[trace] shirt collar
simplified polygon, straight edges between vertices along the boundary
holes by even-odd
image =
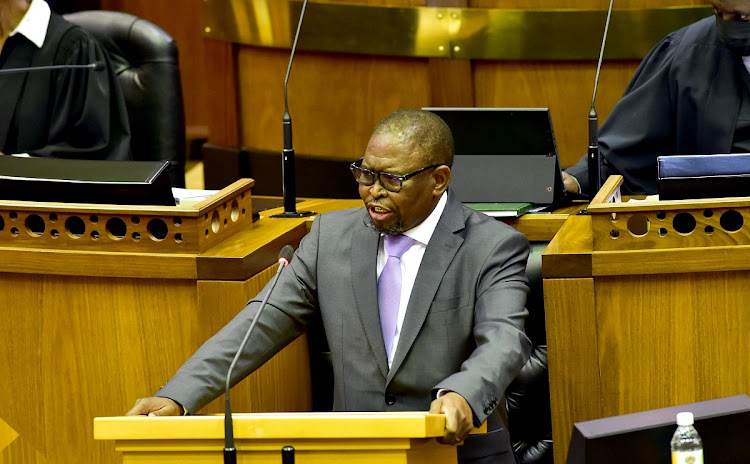
[[[434,232],[447,203],[447,192],[444,192],[436,206],[427,218],[418,225],[404,232],[403,234],[410,237],[426,246]]]
[[[43,46],[46,37],[51,14],[50,6],[43,0],[32,0],[28,10],[16,28],[11,32],[10,37],[17,33],[24,36],[39,48]]]

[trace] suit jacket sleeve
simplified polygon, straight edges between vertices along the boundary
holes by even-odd
[[[309,234],[305,236],[289,266],[285,267],[249,340],[233,371],[231,382],[232,386],[251,373],[305,331],[313,315],[318,311],[316,282],[317,244],[319,233],[318,219],[316,219]],[[224,392],[226,376],[232,361],[263,299],[269,290],[272,280],[243,310],[215,335],[203,344],[156,395],[173,399],[182,405],[191,413],[195,413]]]
[[[434,388],[452,390],[462,395],[472,408],[477,427],[495,410],[504,395],[504,391],[522,368],[530,354],[531,344],[524,332],[524,322],[527,315],[525,303],[528,290],[525,268],[529,250],[527,238],[512,230],[504,240],[499,241],[484,262],[477,285],[477,296],[474,308],[474,322],[473,335],[476,347],[468,358],[462,363],[460,371],[444,379]]]

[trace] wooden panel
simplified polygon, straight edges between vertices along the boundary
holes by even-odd
[[[307,336],[301,336],[252,374],[233,387],[231,395],[233,412],[270,412],[311,411],[312,401]],[[271,266],[256,277],[244,282],[224,282],[202,281],[198,283],[199,309],[197,319],[195,339],[202,343],[217,332],[243,308],[249,299],[255,296],[276,271],[277,266]],[[198,412],[203,414],[224,412],[224,394]]]
[[[294,147],[297,153],[338,160],[353,160],[362,156],[373,127],[381,119],[398,108],[428,106],[430,102],[430,86],[427,60],[393,59],[378,57],[308,53],[298,53],[295,58],[288,89],[289,108],[293,123]],[[239,49],[240,92],[242,119],[242,139],[244,144],[254,149],[280,153],[282,146],[282,130],[281,121],[284,113],[283,84],[289,57],[287,51],[243,47]]]
[[[728,246],[720,247],[712,247],[679,249],[667,250],[629,250],[618,252],[607,252],[595,253],[592,258],[592,275],[601,276],[651,274],[690,272],[708,272],[726,270],[747,270],[750,266],[750,246],[740,246],[734,247]]]
[[[195,312],[196,293],[192,281],[182,280],[95,278],[12,274],[2,273],[0,277],[4,301],[1,307],[0,343],[0,417],[21,436],[15,442],[37,452],[50,463],[67,463],[75,455],[83,462],[118,462],[113,446],[93,441],[92,418],[99,415],[122,415],[136,398],[150,395],[163,384],[191,353],[190,338],[191,313]]]
[[[474,74],[476,93],[476,107],[549,107],[562,167],[574,165],[586,152],[588,144],[588,116],[590,108],[597,62],[476,62]],[[618,62],[607,62],[603,64],[596,104],[600,124],[604,121],[622,95],[639,62],[622,61]]]
[[[38,451],[31,446],[26,441],[21,438],[19,438],[9,443],[7,446],[0,447],[0,464],[15,464],[22,463],[45,464],[49,461]]]
[[[320,55],[299,53],[290,80],[290,102],[297,153],[332,159],[352,159],[363,151],[372,127],[380,118],[401,107],[441,106],[538,106],[551,108],[563,167],[572,165],[585,153],[587,145],[587,116],[592,94],[596,62],[475,62],[473,67],[458,60],[443,61]],[[288,50],[242,51],[238,70],[229,63],[234,49],[203,39],[198,0],[191,0],[190,8],[179,7],[180,14],[175,14],[176,1],[155,2],[147,0],[101,0],[102,9],[116,9],[138,15],[157,23],[176,38],[181,49],[181,67],[188,126],[211,126],[210,139],[219,145],[239,146],[243,143],[255,149],[277,152],[282,147],[280,121],[283,114],[282,85],[288,59]],[[335,0],[339,3],[408,7],[421,6],[453,6],[467,4],[471,7],[538,10],[547,9],[607,9],[609,0],[436,0]],[[605,62],[597,104],[600,124],[620,97],[638,62]],[[615,8],[627,9],[706,5],[707,0],[620,0]],[[235,72],[239,73],[241,103],[238,116],[235,109],[236,93]],[[236,132],[240,126],[241,138]]]
[[[597,331],[597,314],[595,308],[593,279],[544,279],[544,292],[550,383],[550,397],[552,408],[552,423],[555,463],[564,463],[570,439],[573,422],[602,417],[603,406],[600,402],[601,395],[599,377],[598,355],[600,335]]]
[[[91,422],[93,417],[124,414],[138,397],[150,396],[161,387],[199,346],[233,316],[263,286],[275,269],[264,271],[284,243],[297,243],[307,228],[304,219],[285,223],[268,219],[258,222],[202,254],[121,252],[115,253],[74,249],[25,249],[23,241],[17,248],[2,248],[6,269],[0,276],[3,298],[0,313],[0,393],[0,462],[35,462],[68,463],[74,455],[82,462],[113,463],[120,462],[112,444],[93,442]],[[247,411],[305,411],[312,407],[306,338],[294,342],[246,381],[238,391],[238,408]],[[235,281],[196,281],[196,259],[206,266],[197,266],[200,272],[215,277],[216,261],[239,260],[242,265],[233,267]],[[247,273],[264,262],[259,274],[242,281]],[[8,264],[18,262],[20,267],[11,274]],[[278,389],[283,382],[289,382],[289,388]],[[57,274],[79,273],[73,276]]]
[[[750,360],[739,354],[750,352],[750,339],[746,335],[750,329],[750,271],[689,274],[597,278],[595,285],[599,341],[599,357],[603,406],[603,416],[622,414],[746,393],[750,390]]]
[[[205,49],[205,65],[211,72],[207,74],[205,82],[206,92],[208,97],[209,133],[209,138],[212,143],[224,146],[240,147],[240,139],[239,104],[237,82],[237,67],[236,49],[233,44],[206,39],[204,43]],[[200,61],[201,57],[196,55],[195,60]]]
[[[471,61],[453,59],[433,58],[428,60],[429,65],[431,90],[430,106],[439,107],[473,107],[474,105],[473,68]]]

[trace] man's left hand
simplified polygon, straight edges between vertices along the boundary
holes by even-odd
[[[449,392],[431,402],[429,413],[436,414],[444,414],[446,417],[445,429],[443,437],[437,439],[441,443],[451,445],[456,445],[463,441],[469,434],[473,427],[473,414],[471,409],[466,400],[460,395],[454,392]]]

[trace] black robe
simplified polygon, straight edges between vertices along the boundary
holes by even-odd
[[[665,155],[715,154],[731,152],[747,72],[740,56],[734,53],[718,40],[715,17],[709,17],[670,34],[651,50],[638,68],[625,93],[600,129],[599,138],[602,160],[602,182],[611,174],[624,175],[623,193],[640,194],[657,194],[657,157]],[[588,191],[588,173],[585,156],[574,166],[566,171],[579,180],[583,191]]]
[[[0,69],[67,64],[107,63],[104,70],[83,69],[52,71],[37,71],[20,74],[0,75],[0,152],[5,154],[28,153],[36,156],[120,160],[132,159],[130,151],[130,130],[123,96],[107,57],[101,46],[82,29],[67,22],[59,15],[52,13],[43,47],[38,48],[24,36],[17,34],[7,40],[0,56]]]

